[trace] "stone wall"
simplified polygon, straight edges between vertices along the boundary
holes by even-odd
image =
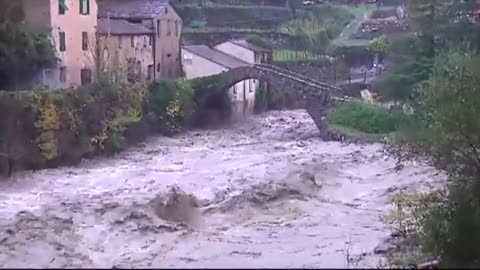
[[[149,35],[99,35],[98,39],[99,53],[99,68],[101,73],[106,75],[106,78],[114,79],[117,82],[143,82],[153,78],[154,59],[153,58],[153,37]]]
[[[182,76],[181,75],[180,43],[183,26],[183,21],[173,7],[169,5],[166,14],[162,14],[158,16],[153,20],[154,24],[155,36],[155,79],[175,79]]]

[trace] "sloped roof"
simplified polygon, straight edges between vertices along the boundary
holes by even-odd
[[[113,19],[99,18],[98,23],[97,30],[99,34],[103,34],[120,35],[141,35],[150,34],[154,32],[141,24],[137,24],[131,23],[127,21],[119,19]]]
[[[263,48],[254,44],[243,39],[238,39],[236,40],[229,40],[229,42],[253,51],[256,52],[267,52],[271,50],[264,48]]]
[[[192,53],[211,61],[227,68],[235,68],[243,66],[248,66],[250,64],[232,56],[217,50],[211,48],[205,45],[186,45],[181,47]]]
[[[123,18],[152,18],[158,16],[162,14],[167,14],[168,10],[169,0],[103,0],[98,2],[98,16],[100,17]]]

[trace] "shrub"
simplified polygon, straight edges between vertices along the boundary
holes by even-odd
[[[181,131],[185,123],[192,114],[194,109],[193,105],[194,95],[193,88],[186,81],[154,81],[150,87],[150,107],[153,114],[150,116],[150,120],[156,121],[157,130],[165,134],[171,135]]]
[[[249,42],[253,44],[266,49],[270,49],[273,47],[271,43],[268,41],[257,35],[253,34],[248,36],[247,35],[246,40]]]
[[[0,173],[10,170],[4,166],[6,160],[14,161],[16,169],[38,168],[76,162],[85,157],[118,152],[152,129],[167,135],[176,134],[189,124],[198,104],[209,91],[214,91],[221,86],[221,76],[213,76],[192,81],[154,81],[149,86],[142,84],[95,84],[75,89],[62,89],[46,91],[45,89],[17,92],[0,92],[0,153]]]
[[[328,120],[331,124],[343,126],[351,128],[367,133],[379,134],[392,132],[397,130],[398,124],[398,118],[386,109],[379,106],[358,101],[354,101],[340,106],[332,111],[328,116]]]
[[[477,246],[480,239],[480,160],[479,155],[480,149],[480,121],[480,110],[478,106],[480,99],[480,58],[478,54],[453,51],[438,56],[435,60],[431,77],[419,87],[414,104],[415,113],[409,120],[408,129],[402,129],[397,148],[400,157],[416,157],[420,155],[428,158],[436,167],[445,171],[449,177],[446,194],[419,220],[418,242],[425,254],[434,257],[441,257],[442,267],[451,268],[478,268],[480,264],[480,250]]]
[[[0,108],[2,115],[0,122],[2,129],[0,136],[5,143],[0,151],[5,154],[0,159],[8,158],[15,161],[18,166],[28,168],[36,168],[74,162],[85,156],[89,156],[100,153],[110,153],[115,152],[125,147],[124,131],[133,123],[143,121],[143,105],[147,94],[146,87],[142,85],[109,85],[97,84],[72,90],[62,89],[51,91],[39,90],[0,94]]]

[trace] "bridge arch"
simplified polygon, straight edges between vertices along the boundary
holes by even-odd
[[[325,118],[328,109],[335,105],[336,103],[345,101],[344,97],[344,93],[341,88],[321,82],[315,80],[294,72],[275,66],[263,64],[258,65],[251,65],[235,68],[216,75],[197,79],[195,80],[202,81],[205,93],[202,97],[200,104],[208,102],[212,97],[224,95],[226,91],[239,82],[250,79],[268,82],[275,91],[284,91],[294,98],[298,100],[298,104],[307,111],[315,123],[322,136],[327,136],[327,128]]]

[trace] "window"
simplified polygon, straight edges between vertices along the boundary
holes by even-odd
[[[248,87],[249,85],[248,89],[249,87],[249,92],[253,92],[253,89],[254,87],[251,80],[250,79],[248,85],[249,83]]]
[[[65,14],[66,10],[65,2],[63,1],[62,3],[62,0],[60,0],[59,3],[58,7],[59,9],[59,14],[61,15]]]
[[[59,40],[60,46],[59,50],[63,52],[64,51],[66,51],[66,37],[65,32],[59,32]]]
[[[90,11],[90,0],[79,0],[80,6],[80,14],[85,15],[89,15]]]
[[[83,51],[87,51],[88,49],[88,33],[86,32],[82,32],[82,49]]]
[[[168,8],[165,8],[165,14],[168,14]]]
[[[161,63],[157,64],[157,72],[160,72],[161,68],[161,64],[159,64]]]
[[[179,27],[177,19],[175,22],[175,36],[178,37],[179,33]]]
[[[233,87],[233,94],[237,94],[237,89],[235,84]]]
[[[117,37],[118,41],[118,48],[122,48],[122,37],[120,36]]]
[[[128,18],[126,20],[131,23],[136,24],[140,24],[142,23],[142,19]]]
[[[147,39],[147,38],[148,37],[144,36],[144,40],[143,47],[146,48],[147,46],[147,41],[148,43]]]
[[[184,65],[185,64],[191,64],[193,59],[192,55],[188,53],[184,53],[183,58]]]
[[[152,46],[153,44],[153,37],[151,36],[149,36],[149,45]]]
[[[61,83],[65,83],[66,81],[66,67],[60,67],[59,79]]]
[[[86,68],[85,69],[81,69],[81,84],[84,85],[91,83],[91,70]]]
[[[134,48],[135,46],[135,38],[133,35],[131,38],[131,47]]]
[[[161,35],[161,22],[159,19],[157,22],[157,36],[160,37]]]
[[[167,36],[171,36],[171,20],[167,20]]]
[[[136,80],[136,63],[135,58],[129,58],[127,61],[127,82],[132,83],[134,83]]]
[[[154,69],[154,65],[149,65],[148,68],[147,80],[152,80],[153,78]]]

